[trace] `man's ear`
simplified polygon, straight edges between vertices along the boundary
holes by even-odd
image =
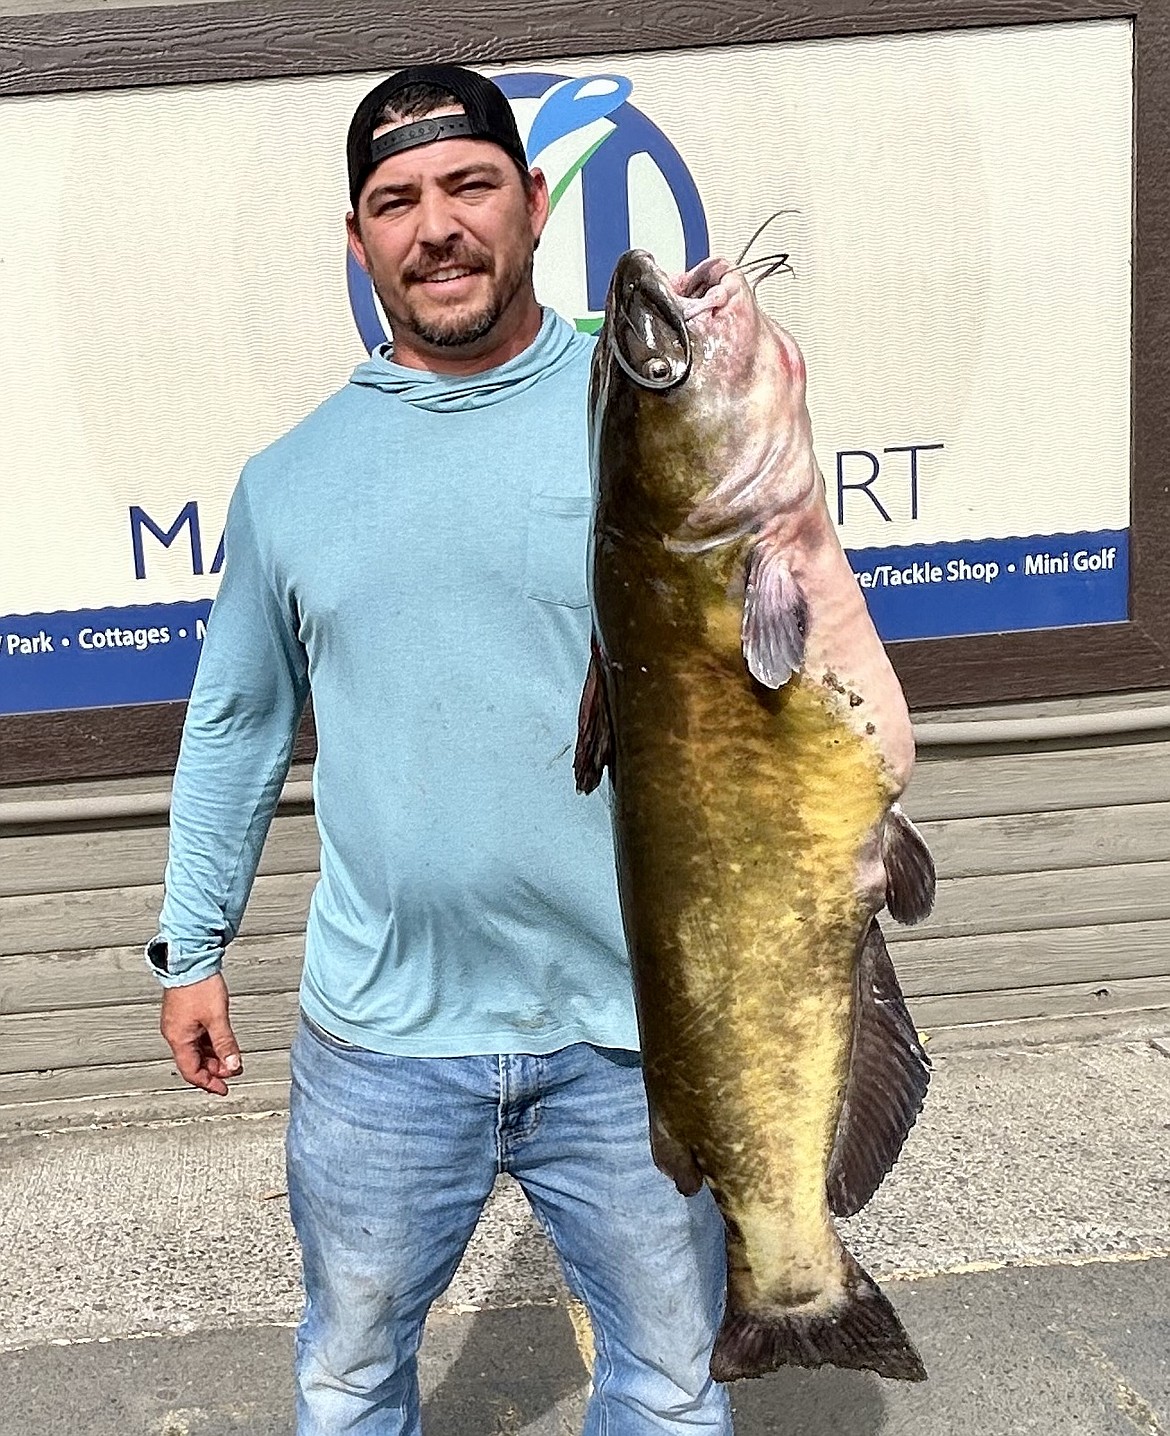
[[[361,238],[359,221],[354,211],[346,215],[347,241],[349,250],[362,269],[369,272],[365,248]]]
[[[546,177],[541,169],[535,168],[530,171],[531,181],[526,193],[527,202],[534,243],[538,243],[549,218],[550,208],[550,199]]]

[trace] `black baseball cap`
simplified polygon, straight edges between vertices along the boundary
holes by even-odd
[[[350,123],[347,139],[347,155],[350,201],[355,211],[365,181],[381,161],[395,153],[445,138],[483,138],[500,146],[522,170],[527,171],[528,161],[511,106],[499,87],[478,73],[459,66],[438,64],[406,67],[379,83],[359,104]],[[408,121],[374,138],[381,112],[403,89],[421,83],[431,85],[454,96],[464,109],[464,115],[437,116]]]

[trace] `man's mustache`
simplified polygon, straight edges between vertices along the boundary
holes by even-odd
[[[446,253],[440,257],[430,258],[424,263],[417,264],[404,271],[403,278],[408,283],[424,282],[441,271],[452,268],[465,268],[476,271],[491,272],[492,266],[490,253],[462,249]]]

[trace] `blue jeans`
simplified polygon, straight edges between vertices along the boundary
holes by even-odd
[[[420,1420],[416,1357],[428,1308],[450,1282],[498,1173],[513,1174],[559,1253],[568,1285],[589,1309],[597,1352],[585,1436],[645,1436],[684,1432],[731,1433],[727,1391],[710,1379],[708,1363],[723,1308],[726,1262],[722,1220],[708,1191],[684,1199],[652,1163],[642,1074],[636,1056],[578,1044],[546,1056],[427,1058],[382,1056],[337,1040],[302,1018],[292,1052],[293,1085],[287,1143],[288,1184],[292,1218],[302,1248],[307,1304],[296,1342],[298,1436],[419,1436]]]

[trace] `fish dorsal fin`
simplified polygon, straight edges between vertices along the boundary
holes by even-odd
[[[882,933],[875,918],[867,933],[856,968],[854,1028],[849,1074],[827,1181],[828,1206],[836,1216],[853,1216],[866,1205],[896,1161],[907,1136],[921,1110],[929,1081],[930,1064],[905,1004]]]
[[[882,831],[881,850],[886,873],[886,904],[891,916],[900,924],[909,925],[923,920],[932,911],[936,890],[936,872],[932,857],[922,836],[897,803],[889,809]]]
[[[599,786],[604,770],[612,765],[613,751],[613,731],[604,679],[603,662],[595,634],[592,639],[591,655],[580,701],[578,719],[578,736],[574,760],[574,774],[578,792],[591,793]]]
[[[805,596],[783,557],[765,545],[754,545],[747,558],[742,626],[742,641],[744,656],[751,674],[758,682],[771,689],[780,689],[803,664],[808,615]]]

